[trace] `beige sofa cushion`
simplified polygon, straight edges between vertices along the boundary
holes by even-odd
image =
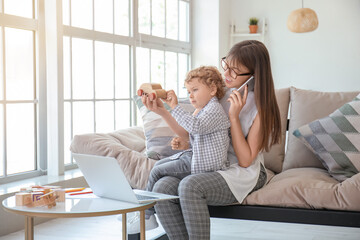
[[[299,139],[313,152],[326,168],[332,177],[336,178],[340,182],[360,172],[360,93],[355,99],[347,103],[340,108],[336,110],[328,116],[314,121],[301,127],[294,131],[293,135]]]
[[[288,114],[290,95],[290,88],[285,88],[283,89],[276,89],[275,93],[279,108],[280,113],[282,138],[281,143],[272,146],[269,152],[264,152],[264,160],[266,168],[271,170],[276,173],[282,172],[282,167],[285,153],[286,131]]]
[[[360,211],[360,206],[359,202],[360,196],[360,173],[340,183],[330,176],[326,170],[315,168],[295,168],[283,172],[273,177],[267,185],[261,189],[252,193],[244,200],[243,204],[256,205],[276,206],[279,207],[290,207],[323,209],[344,210]]]
[[[78,135],[74,136],[73,140],[70,147],[70,150],[75,153],[98,155],[115,157],[119,163],[131,185],[133,188],[144,189],[146,185],[150,171],[155,163],[155,160],[150,159],[145,156],[145,136],[141,127],[133,127],[109,133],[99,133]]]
[[[344,104],[350,101],[357,96],[359,92],[321,92],[299,89],[292,87],[290,89],[290,117],[288,137],[287,149],[283,165],[283,171],[291,168],[308,167],[324,168],[320,161],[316,157],[302,142],[293,135],[294,130],[317,119],[325,117]]]

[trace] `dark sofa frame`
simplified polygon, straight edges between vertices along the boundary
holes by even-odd
[[[265,206],[243,205],[233,205],[229,206],[209,206],[210,216],[216,218],[240,219],[245,220],[268,221],[278,222],[295,223],[305,224],[324,225],[334,226],[353,227],[360,228],[360,212],[354,211],[329,210],[309,209]],[[128,234],[128,240],[140,240],[140,234]],[[167,240],[168,238],[165,232],[153,240]]]
[[[282,222],[293,223],[310,224],[321,225],[339,226],[350,227],[360,227],[360,212],[354,211],[311,209],[280,207],[245,205],[234,205],[230,206],[209,206],[209,209],[211,217],[238,219],[267,221]]]
[[[281,207],[245,205],[233,205],[229,206],[208,206],[211,217],[218,218],[239,219],[244,220],[267,221],[277,222],[296,223],[304,224],[325,225],[332,226],[353,227],[360,228],[360,212],[356,211],[329,210],[325,209],[307,209],[297,208]],[[140,240],[140,234],[135,234],[133,235],[129,235],[129,240]],[[164,240],[168,239],[166,233],[156,238],[156,240]]]

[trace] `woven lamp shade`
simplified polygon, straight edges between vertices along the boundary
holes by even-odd
[[[308,8],[302,8],[292,11],[290,14],[287,21],[287,26],[290,31],[297,33],[301,33],[314,31],[318,26],[318,19],[316,13],[312,9]]]

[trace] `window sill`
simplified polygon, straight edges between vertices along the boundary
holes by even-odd
[[[26,179],[13,182],[4,184],[3,183],[0,187],[0,196],[2,195],[9,194],[17,192],[23,187],[28,187],[34,185],[56,185],[57,181],[58,182],[64,181],[84,176],[80,170],[81,169],[76,168],[71,170],[65,171],[65,174],[60,176],[49,176],[45,175]]]

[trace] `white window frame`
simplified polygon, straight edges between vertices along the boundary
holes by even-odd
[[[20,100],[16,101],[6,100],[0,100],[0,104],[3,104],[4,108],[4,117],[3,121],[4,125],[0,127],[3,127],[4,136],[0,136],[3,140],[3,147],[4,151],[2,157],[4,161],[3,163],[4,175],[0,177],[0,184],[6,183],[46,174],[47,162],[46,120],[47,122],[46,111],[46,91],[44,86],[46,81],[45,76],[45,54],[44,49],[39,46],[44,46],[44,21],[43,0],[38,0],[36,7],[35,5],[36,1],[32,0],[33,7],[32,14],[32,18],[27,18],[3,13],[4,5],[4,1],[0,0],[0,23],[2,34],[1,33],[2,39],[1,40],[2,44],[1,48],[5,50],[5,42],[4,27],[27,30],[35,32],[33,39],[34,57],[35,61],[34,62],[35,99],[26,101]],[[17,103],[34,103],[35,115],[34,114],[35,144],[35,159],[34,166],[35,170],[31,171],[8,175],[7,174],[6,132],[6,104],[15,104]],[[0,69],[2,70],[3,88],[3,95],[6,96],[5,77],[6,79],[5,54],[1,51],[3,55],[2,56]]]
[[[131,76],[130,78],[131,90],[130,98],[124,100],[130,100],[131,102],[136,90],[136,47],[140,47],[165,51],[171,51],[179,53],[191,54],[191,42],[186,42],[163,38],[140,33],[138,31],[138,0],[129,1],[131,11],[129,25],[130,23],[130,32],[129,36],[124,36],[107,33],[65,25],[62,25],[63,31],[63,36],[72,38],[72,37],[96,41],[118,44],[129,45],[131,50],[130,64],[131,68]],[[131,125],[136,125],[136,107],[133,102],[131,109]],[[87,99],[90,101],[100,101],[103,99]],[[65,167],[65,169],[74,167],[70,165]],[[166,16],[166,8],[165,10],[165,18]],[[71,9],[71,4],[69,4],[69,5]],[[190,5],[188,9],[191,9]],[[118,100],[117,98],[112,100]],[[70,103],[71,101],[65,101]],[[187,38],[191,39],[190,36]],[[69,15],[71,16],[71,11]]]

